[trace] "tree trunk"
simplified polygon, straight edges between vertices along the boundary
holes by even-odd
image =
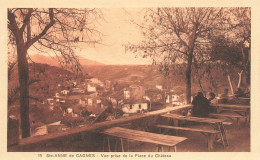
[[[190,53],[188,57],[188,62],[186,72],[186,103],[189,104],[191,103],[191,74],[192,58],[192,54]]]
[[[30,137],[30,130],[29,111],[29,87],[28,82],[29,76],[28,71],[29,73],[27,58],[26,59],[27,51],[20,46],[17,46],[18,64],[19,79],[20,89],[20,110],[21,122],[22,138]]]
[[[228,77],[228,79],[231,90],[232,95],[234,95],[234,91],[232,85],[229,74]]]

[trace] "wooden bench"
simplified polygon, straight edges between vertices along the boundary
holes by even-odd
[[[239,130],[240,128],[240,119],[242,118],[246,119],[244,120],[247,121],[247,117],[246,116],[238,115],[225,114],[221,113],[220,114],[210,113],[209,116],[212,117],[226,117],[233,120],[234,117],[237,121],[237,125]]]
[[[169,150],[167,151],[170,151],[170,149],[172,146],[175,152],[177,151],[176,146],[179,143],[187,139],[188,138],[182,137],[181,137],[165,135],[154,133],[129,129],[118,127],[114,127],[104,130],[102,133],[109,135],[107,138],[108,146],[109,151],[111,151],[110,143],[109,136],[110,136],[119,137],[121,142],[122,152],[124,152],[124,150],[123,139],[132,140],[136,141],[149,143],[156,144],[157,146],[158,151],[163,151],[162,145],[163,146],[167,146]]]
[[[175,126],[161,125],[155,125],[155,127],[168,129],[179,130],[187,131],[198,132],[202,133],[202,134],[207,136],[208,146],[208,147],[209,152],[212,148],[213,150],[214,136],[215,135],[220,134],[221,132],[217,130],[209,129],[202,129],[196,128],[180,127]],[[224,142],[222,138],[222,142],[224,146]]]

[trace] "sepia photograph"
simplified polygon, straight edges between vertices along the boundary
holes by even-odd
[[[251,152],[251,146],[251,14],[251,7],[166,7],[76,8],[6,8],[7,38],[7,53],[8,83],[7,118],[7,141],[6,152],[51,152],[49,157],[62,157],[64,152],[86,152],[82,157],[93,157],[92,152],[137,152],[137,158],[141,158],[138,153],[147,152]],[[158,157],[167,157],[171,155],[159,154]],[[51,154],[56,151],[60,154]]]

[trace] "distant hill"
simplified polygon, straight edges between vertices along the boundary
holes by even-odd
[[[34,61],[34,62],[39,63],[47,64],[53,66],[59,66],[59,63],[57,57],[45,56],[46,55],[36,54],[29,57]],[[81,57],[79,57],[79,61],[81,65],[89,65],[93,66],[100,65],[105,65],[105,64],[95,61],[91,60]]]
[[[80,57],[80,62],[83,67],[84,71],[89,74],[90,77],[94,77],[99,79],[103,81],[108,80],[113,82],[117,82],[131,85],[132,84],[136,84],[142,86],[146,88],[153,88],[157,85],[162,85],[167,86],[171,89],[175,90],[178,93],[185,93],[185,66],[177,67],[174,75],[170,78],[165,77],[158,72],[157,66],[149,65],[105,65],[101,63]],[[227,80],[227,76],[219,70],[213,68],[212,77],[216,83],[216,87],[210,85],[209,80],[204,77],[201,81],[204,90],[209,92],[213,91],[214,92],[222,93],[225,88],[230,88]],[[53,58],[42,55],[37,54],[30,57],[36,62],[47,64],[51,66],[59,66],[58,61]],[[192,95],[201,90],[197,80],[194,75],[194,72],[192,72]],[[234,88],[237,84],[238,75],[237,75],[238,71],[234,69],[230,74],[232,82]]]
[[[129,85],[134,84],[142,86],[150,89],[155,87],[155,85],[159,85],[168,86],[169,89],[173,89],[177,94],[185,93],[186,82],[185,73],[185,66],[177,68],[175,72],[171,78],[165,77],[159,73],[157,66],[149,65],[108,65],[104,66],[84,66],[84,70],[89,74],[89,76],[98,78],[103,81],[108,80],[114,82],[124,83]],[[228,83],[227,76],[220,70],[213,68],[212,76],[216,84],[216,88],[209,83],[209,78],[208,80],[205,76],[201,81],[204,91],[211,92],[223,93],[224,88],[230,88]],[[192,94],[194,94],[201,90],[197,79],[192,75]],[[237,74],[239,70],[233,69],[230,74],[232,82],[234,88],[237,84],[238,78]],[[195,74],[194,71],[192,74]],[[206,67],[208,66],[203,66]]]

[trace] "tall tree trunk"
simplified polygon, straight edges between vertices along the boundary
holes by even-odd
[[[187,104],[191,103],[191,74],[192,58],[192,53],[189,53],[188,58],[188,62],[186,70],[186,102]]]
[[[238,73],[239,77],[239,79],[238,83],[237,88],[240,88],[242,76],[243,70],[242,71]]]
[[[27,51],[23,47],[18,45],[17,47],[18,63],[19,80],[20,88],[20,112],[21,122],[22,138],[30,137],[30,130],[29,111],[29,88],[28,81],[29,77],[28,70],[29,72],[28,66],[27,57],[26,59]]]
[[[232,84],[230,79],[230,75],[228,75],[228,79],[231,91],[232,95],[234,95],[234,92]]]

